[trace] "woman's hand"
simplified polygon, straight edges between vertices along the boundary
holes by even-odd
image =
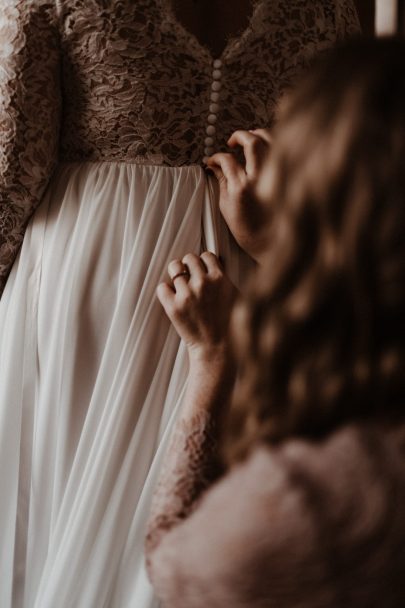
[[[182,261],[178,260],[169,263],[168,272],[171,279],[171,283],[161,283],[157,289],[158,297],[174,327],[187,346],[191,362],[199,361],[205,364],[229,357],[229,326],[232,307],[236,296],[236,289],[224,273],[218,258],[212,253],[206,252],[199,256],[192,254],[187,254]]]
[[[220,190],[220,210],[229,228],[240,247],[244,250],[255,260],[260,263],[265,244],[261,229],[265,220],[265,208],[259,197],[259,185],[268,170],[272,143],[270,132],[264,129],[260,129],[253,131],[236,131],[229,140],[228,144],[231,148],[242,147],[246,161],[244,168],[232,154],[218,153],[207,159],[207,167],[212,170],[219,182]]]

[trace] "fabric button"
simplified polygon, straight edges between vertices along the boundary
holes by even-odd
[[[220,97],[220,91],[222,87],[221,81],[222,75],[221,66],[222,68],[222,61],[218,59],[213,61],[213,66],[211,90],[210,98],[209,113],[207,119],[208,124],[206,128],[206,134],[207,136],[204,141],[205,146],[203,162],[206,163],[207,159],[214,154],[215,150],[214,146],[215,144],[216,127],[214,126],[218,119],[217,115],[220,109],[218,102]]]

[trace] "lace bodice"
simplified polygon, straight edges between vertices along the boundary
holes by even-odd
[[[0,29],[0,278],[0,290],[21,242],[27,221],[39,203],[56,162],[91,160],[121,161],[173,165],[200,163],[208,150],[223,150],[233,130],[267,126],[271,124],[277,99],[316,52],[328,48],[338,39],[358,30],[358,23],[352,0],[256,0],[248,28],[229,42],[217,63],[217,76],[213,76],[214,58],[176,19],[168,0],[1,0]]]

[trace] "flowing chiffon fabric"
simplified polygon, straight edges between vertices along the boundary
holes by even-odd
[[[0,520],[6,524],[0,530],[0,607],[5,608],[152,608],[156,605],[143,565],[144,532],[151,496],[172,426],[183,397],[187,371],[187,356],[155,296],[156,285],[166,277],[167,262],[190,251],[197,253],[206,248],[218,252],[219,241],[231,275],[237,284],[242,261],[219,217],[214,185],[199,166],[169,167],[118,162],[68,163],[59,167],[40,206],[29,224],[22,248],[11,273],[0,304],[0,474],[1,481]]]

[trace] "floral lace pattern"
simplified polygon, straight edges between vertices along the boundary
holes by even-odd
[[[109,160],[152,163],[172,166],[202,163],[211,90],[213,57],[175,18],[168,0],[2,0],[0,19],[0,278],[0,290],[18,250],[27,221],[40,201],[56,161]],[[351,0],[256,0],[248,29],[228,43],[222,55],[222,79],[217,128],[217,149],[223,150],[232,131],[271,125],[277,100],[315,53],[331,46],[335,41],[358,30],[358,20]]]

